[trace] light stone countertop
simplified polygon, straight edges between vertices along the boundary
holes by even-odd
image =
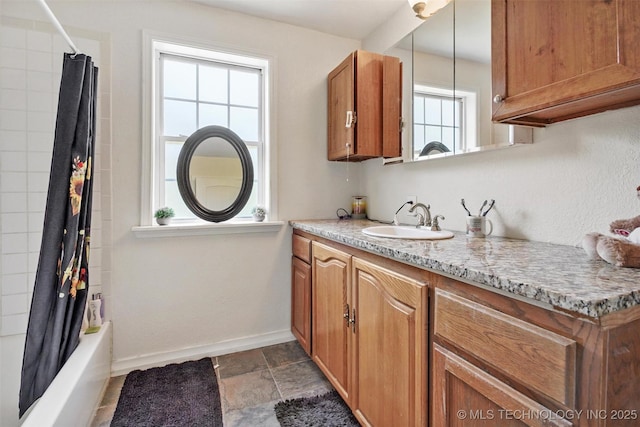
[[[629,308],[640,304],[640,269],[615,267],[601,260],[590,260],[582,249],[577,247],[496,237],[473,238],[456,231],[453,238],[444,240],[410,240],[374,237],[363,234],[361,229],[381,223],[365,220],[337,220],[293,220],[289,222],[292,227],[321,237],[398,261],[448,275],[472,283],[480,284],[543,303],[570,312],[596,319],[608,314]]]

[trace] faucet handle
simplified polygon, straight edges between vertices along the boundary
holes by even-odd
[[[445,217],[441,215],[435,215],[432,220],[431,231],[441,231],[441,229],[438,222],[438,218],[445,220]]]
[[[417,227],[424,226],[425,224],[425,216],[422,214],[418,212],[416,212],[414,216],[416,216],[418,219],[416,226]]]

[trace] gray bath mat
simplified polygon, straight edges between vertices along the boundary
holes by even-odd
[[[112,427],[140,427],[185,426],[219,427],[223,426],[220,396],[215,373],[211,358],[205,358],[200,360],[168,365],[163,367],[132,371],[126,377],[111,424]]]
[[[300,398],[278,402],[275,406],[275,412],[281,427],[356,427],[360,425],[353,415],[351,411],[335,390],[319,396],[304,398]]]

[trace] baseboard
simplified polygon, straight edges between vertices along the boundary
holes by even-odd
[[[111,376],[117,376],[124,375],[134,370],[163,366],[172,363],[178,363],[190,360],[196,360],[200,358],[217,356],[291,341],[296,339],[290,330],[282,330],[265,334],[224,341],[219,343],[203,346],[193,347],[166,352],[149,354],[113,361]]]

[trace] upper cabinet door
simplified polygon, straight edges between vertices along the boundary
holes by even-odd
[[[383,157],[388,158],[397,157],[402,156],[402,64],[399,58],[390,56],[384,56],[383,63],[382,114],[383,122],[382,126],[383,148]]]
[[[354,151],[355,119],[355,68],[356,54],[354,53],[347,57],[344,61],[329,74],[328,81],[328,160],[334,160],[342,159],[353,155]]]
[[[400,61],[396,59],[395,65],[396,69],[392,69],[393,60],[389,60],[388,70],[383,74],[384,55],[358,50],[349,55],[340,65],[330,72],[328,79],[328,160],[341,160],[358,161],[378,157],[396,157],[400,155],[399,123],[400,99],[397,92],[401,84]],[[389,130],[393,138],[383,138],[383,105],[393,116],[393,123],[397,123],[394,130]],[[392,95],[387,101],[383,101],[383,85]],[[387,145],[393,148],[382,148]]]
[[[640,35],[640,2],[635,0],[591,0],[569,1],[545,0],[492,0],[492,40],[493,120],[508,123],[543,126],[555,122],[640,103],[640,51],[636,48]]]

